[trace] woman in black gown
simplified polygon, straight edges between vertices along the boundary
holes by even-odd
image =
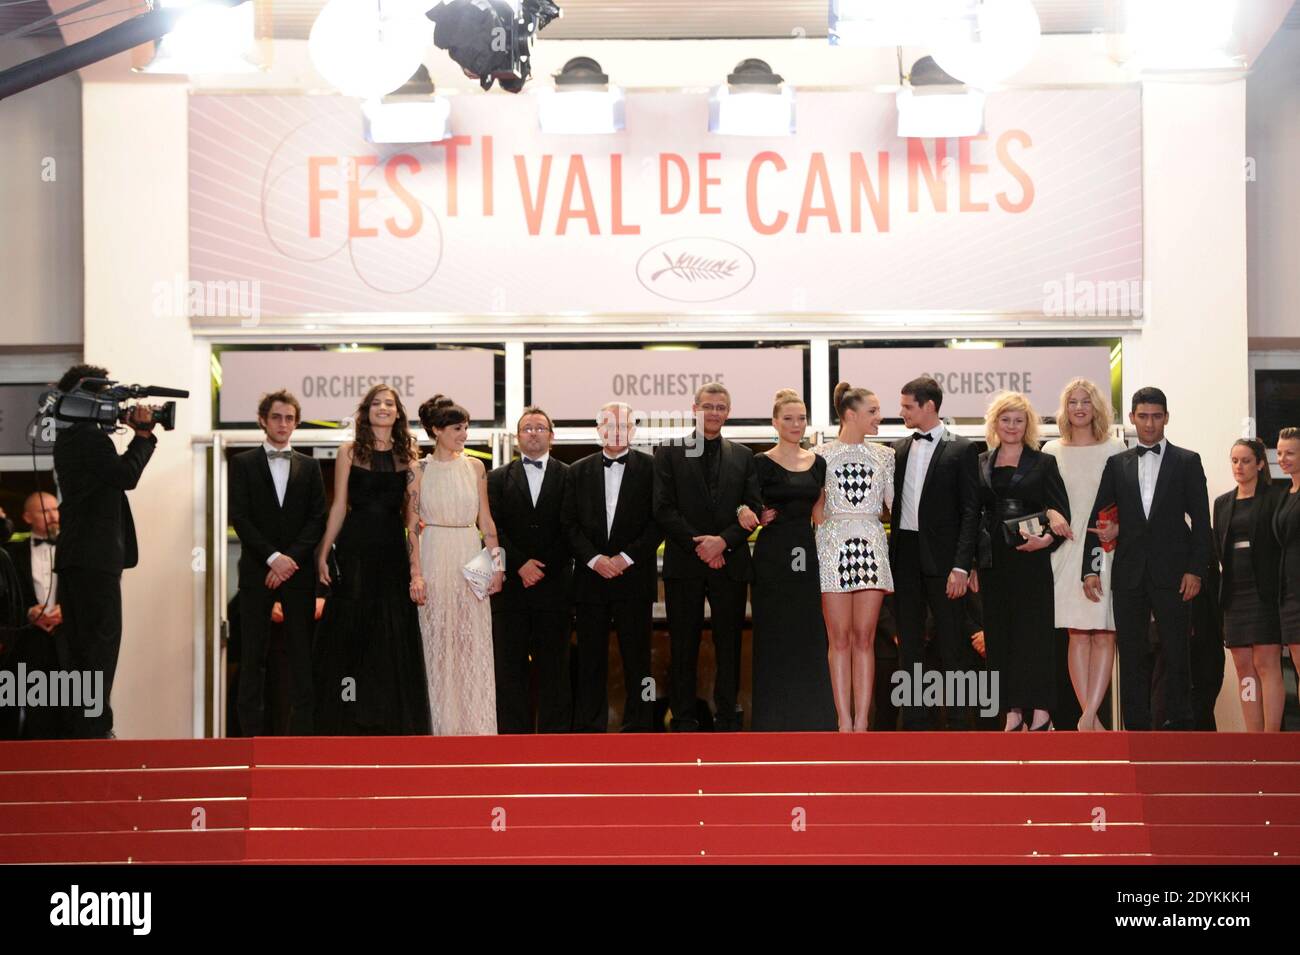
[[[1067,525],[1070,519],[1068,495],[1054,456],[1038,451],[1038,417],[1025,395],[1006,392],[993,400],[986,417],[986,437],[989,449],[979,456],[980,554],[977,585],[982,597],[988,670],[997,675],[999,704],[1006,713],[1007,731],[1052,729],[1050,714],[1056,703],[1055,628],[1055,589],[1050,554],[1065,538],[1052,535],[1047,517],[1040,518],[1043,534],[1030,537],[1021,532],[1022,544],[1009,545],[1003,531],[1004,520],[1056,510]],[[1032,711],[1032,721],[1026,721],[1025,711]]]
[[[819,456],[800,447],[807,425],[806,407],[795,392],[784,388],[777,395],[772,419],[779,436],[777,447],[754,458],[764,506],[763,525],[754,550],[753,615],[753,731],[831,731],[837,726],[827,664],[828,645],[821,609],[820,578],[812,510],[822,493],[827,463]]]
[[[319,579],[332,588],[317,632],[314,653],[317,733],[324,735],[429,734],[428,700],[417,608],[411,594],[410,561],[405,526],[417,475],[418,446],[410,432],[406,413],[397,394],[385,385],[375,385],[361,402],[356,415],[356,441],[342,445],[336,462],[335,491],[326,529],[317,553]],[[335,546],[336,572],[331,574],[329,554]]]
[[[1280,619],[1283,642],[1288,645],[1292,665],[1300,679],[1300,428],[1288,427],[1280,430],[1276,448],[1279,467],[1290,481],[1289,486],[1283,486],[1281,501],[1274,517],[1274,530],[1281,552],[1279,576]]]

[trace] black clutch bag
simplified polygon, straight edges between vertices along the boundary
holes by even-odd
[[[1002,526],[1005,543],[1010,547],[1017,547],[1026,542],[1026,535],[1021,533],[1022,529],[1030,537],[1038,537],[1048,530],[1048,520],[1045,512],[1040,512],[1021,515],[1002,520]]]

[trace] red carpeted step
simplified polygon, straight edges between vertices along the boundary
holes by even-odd
[[[0,805],[11,802],[188,799],[247,796],[250,779],[249,769],[234,767],[201,769],[123,769],[15,772],[0,773]]]
[[[18,835],[0,835],[0,863],[110,863],[239,861],[244,859],[246,832],[241,830],[195,832],[187,829],[179,832],[97,833]]]
[[[22,770],[126,769],[182,767],[250,766],[255,741],[250,739],[214,739],[210,740],[76,740],[0,742],[0,772]]]
[[[131,801],[77,802],[45,802],[0,804],[0,834],[153,831],[205,828],[209,830],[243,828],[248,825],[248,802],[242,798],[231,800]]]

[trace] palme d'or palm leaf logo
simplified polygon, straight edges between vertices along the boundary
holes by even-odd
[[[725,279],[733,276],[739,264],[736,260],[722,259],[711,259],[682,252],[675,260],[666,253],[661,252],[668,265],[652,273],[650,278],[653,282],[666,273],[670,273],[689,282]]]

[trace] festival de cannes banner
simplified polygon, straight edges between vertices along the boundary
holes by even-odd
[[[1140,315],[1142,228],[1140,90],[1125,88],[1005,91],[988,96],[984,135],[950,140],[899,139],[894,96],[868,92],[796,92],[796,134],[783,138],[723,136],[707,132],[708,97],[705,93],[633,92],[626,97],[626,130],[610,136],[541,134],[531,94],[450,96],[453,139],[431,144],[376,146],[364,142],[359,101],[339,96],[195,94],[189,106],[190,282],[253,289],[263,316],[384,313],[436,315],[685,314],[754,313],[823,314],[947,310],[1077,316],[1076,302],[1109,305],[1119,299],[1096,290],[1122,288],[1125,314]],[[203,314],[204,322],[248,324],[248,316]],[[191,316],[205,309],[202,295],[191,297]]]
[[[1099,384],[1104,395],[1110,392],[1110,349],[1104,346],[1047,346],[982,349],[950,348],[837,348],[838,379],[868,387],[879,396],[884,417],[898,417],[901,386],[923,374],[936,378],[944,392],[940,415],[953,418],[983,418],[993,395],[1000,391],[1019,391],[1027,396],[1040,416],[1056,416],[1060,394],[1067,383],[1078,376]]]

